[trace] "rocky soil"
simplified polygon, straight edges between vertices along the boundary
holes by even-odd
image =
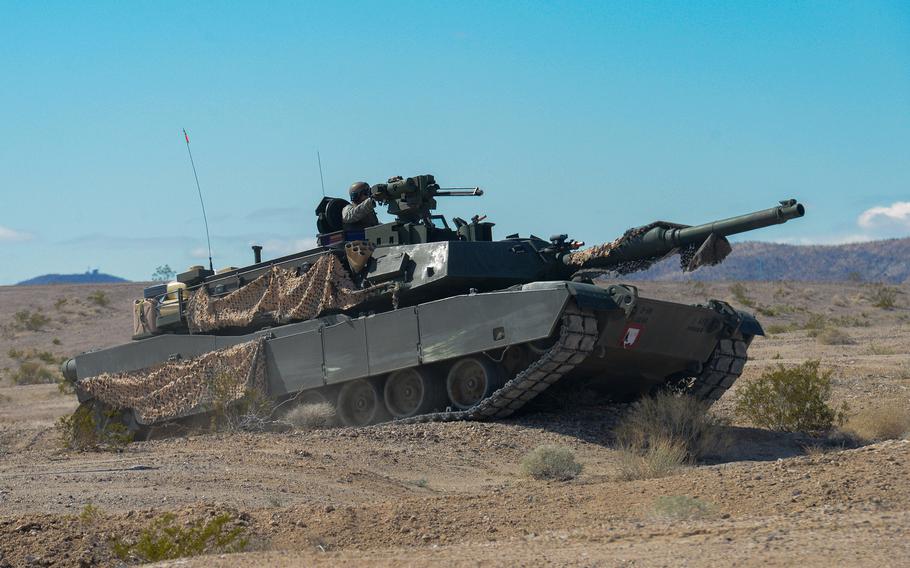
[[[773,566],[908,565],[910,553],[910,440],[893,440],[848,448],[801,434],[781,434],[755,429],[737,419],[731,410],[736,387],[758,377],[768,366],[818,359],[835,373],[835,402],[846,401],[854,411],[887,403],[910,406],[910,288],[900,288],[895,309],[876,308],[863,284],[746,283],[743,290],[726,284],[641,283],[642,294],[691,303],[713,297],[752,304],[771,334],[754,342],[744,376],[714,409],[730,421],[728,447],[702,464],[661,479],[621,481],[612,430],[624,407],[592,404],[568,413],[538,412],[499,423],[392,425],[306,432],[209,434],[132,443],[121,452],[71,452],[60,449],[53,423],[76,405],[52,385],[0,386],[0,566],[119,565],[110,543],[132,538],[165,512],[173,513],[181,524],[225,513],[250,536],[245,553],[199,557],[170,564],[179,566],[314,565],[566,565],[591,566],[768,565]],[[142,286],[0,287],[0,324],[7,324],[19,305],[53,316],[58,298],[70,298],[64,306],[100,288],[114,300],[109,307],[87,307],[78,319],[59,314],[44,331],[7,330],[0,341],[3,357],[9,349],[48,349],[59,355],[127,340],[129,333],[128,301]],[[570,446],[585,469],[571,482],[534,481],[520,475],[520,457],[541,443]],[[705,512],[689,518],[669,518],[658,505],[660,497],[687,496],[707,505]],[[827,345],[808,335],[805,324],[820,317],[849,336],[851,344]],[[0,366],[14,370],[17,361],[8,357]]]

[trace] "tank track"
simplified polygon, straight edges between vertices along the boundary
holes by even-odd
[[[740,377],[747,359],[747,351],[751,338],[746,339],[723,339],[718,342],[714,351],[700,374],[689,379],[688,393],[713,405],[733,384]]]
[[[399,423],[419,423],[440,421],[487,420],[507,417],[552,385],[584,360],[592,351],[598,338],[597,320],[593,313],[579,308],[571,301],[563,312],[559,338],[545,353],[488,397],[466,410],[431,413],[398,420]]]

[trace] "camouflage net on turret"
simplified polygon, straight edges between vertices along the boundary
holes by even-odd
[[[139,424],[151,424],[188,415],[199,409],[210,409],[219,405],[223,407],[242,398],[249,392],[266,393],[266,369],[261,338],[227,348],[213,351],[185,361],[175,361],[140,370],[121,373],[105,373],[80,381],[77,388],[115,409],[131,408]]]
[[[712,235],[700,246],[695,244],[673,249],[666,253],[610,264],[610,258],[619,248],[656,227],[667,229],[684,228],[688,226],[659,221],[651,224],[627,230],[623,235],[613,241],[568,254],[565,261],[567,265],[579,267],[579,272],[627,274],[649,269],[653,264],[676,254],[680,255],[680,269],[687,273],[702,266],[718,264],[730,253],[730,246],[725,238]]]
[[[270,321],[275,324],[314,318],[329,310],[343,310],[348,309],[374,296],[390,290],[388,286],[379,285],[364,289],[357,289],[346,269],[335,255],[327,254],[318,259],[305,273],[297,275],[295,270],[289,270],[274,266],[270,271],[226,296],[211,299],[205,286],[200,287],[188,300],[185,312],[190,330],[195,333],[224,328],[249,326],[255,319]]]

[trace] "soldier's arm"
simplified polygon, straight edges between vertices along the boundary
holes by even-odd
[[[368,198],[359,204],[346,206],[342,212],[342,221],[345,223],[353,223],[361,220],[375,209],[375,203],[372,198]]]

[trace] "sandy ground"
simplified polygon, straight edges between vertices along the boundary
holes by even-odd
[[[729,447],[705,463],[662,479],[619,481],[612,429],[624,407],[591,405],[571,413],[538,412],[503,422],[380,426],[307,432],[199,435],[130,444],[122,453],[61,451],[52,424],[76,405],[72,397],[60,395],[54,385],[0,386],[0,566],[117,565],[109,544],[113,538],[131,537],[166,510],[185,522],[228,510],[251,534],[247,553],[183,559],[174,566],[319,565],[667,566],[752,565],[788,566],[857,565],[897,566],[910,564],[910,441],[879,442],[858,448],[817,450],[818,440],[799,434],[779,434],[751,428],[731,413],[735,387],[714,407],[718,414],[731,420]],[[772,365],[818,358],[835,373],[835,402],[845,401],[855,410],[890,402],[910,406],[910,287],[904,287],[895,310],[872,307],[863,284],[746,283],[748,301],[769,314],[759,319],[777,332],[755,341],[741,385]],[[50,349],[58,354],[125,341],[129,334],[128,301],[141,285],[0,288],[0,324],[22,304],[53,314],[56,299],[103,288],[113,300],[110,308],[88,309],[77,329],[51,323],[47,331],[6,333],[0,347]],[[521,477],[518,462],[526,452],[543,442],[571,446],[585,470],[572,482],[541,482]],[[642,294],[694,303],[707,297],[732,298],[727,284],[641,283]],[[785,326],[803,323],[813,314],[824,315],[853,339],[849,345],[823,345],[802,330],[784,331]],[[691,496],[711,506],[703,518],[671,521],[659,515],[655,505],[660,496]],[[98,511],[89,518],[81,514],[89,503]]]

